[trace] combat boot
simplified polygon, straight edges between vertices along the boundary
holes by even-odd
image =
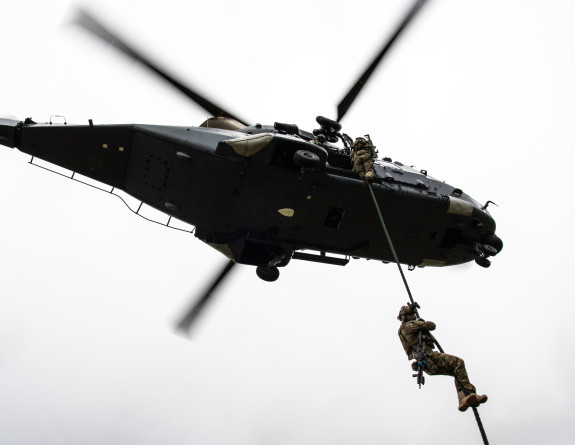
[[[485,403],[488,399],[489,398],[485,395],[476,395],[476,403],[475,407],[480,405],[481,404]]]
[[[457,395],[458,395],[459,404],[458,409],[462,412],[466,411],[469,407],[473,407],[477,406],[477,396],[474,392],[466,396],[462,391],[458,391]]]

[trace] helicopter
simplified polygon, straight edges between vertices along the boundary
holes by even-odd
[[[79,9],[74,22],[124,54],[137,60],[173,86],[213,116],[198,126],[171,126],[128,124],[115,125],[36,123],[30,118],[24,120],[0,119],[0,143],[120,190],[172,217],[195,226],[195,236],[223,254],[229,261],[194,310],[198,311],[235,264],[255,265],[257,276],[266,281],[277,281],[280,268],[287,266],[292,259],[344,266],[354,257],[389,262],[394,261],[393,254],[382,231],[366,187],[371,187],[381,210],[400,262],[411,267],[448,266],[474,261],[482,267],[490,267],[490,258],[502,251],[503,243],[495,233],[496,224],[486,207],[461,190],[402,163],[386,158],[375,161],[373,178],[366,182],[354,171],[350,151],[353,139],[342,132],[342,120],[373,72],[404,30],[420,10],[426,0],[418,0],[412,7],[376,57],[338,105],[337,119],[317,116],[318,127],[309,133],[292,123],[252,124],[180,82],[85,11]]]

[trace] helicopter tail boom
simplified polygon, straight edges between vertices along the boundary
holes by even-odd
[[[22,122],[8,119],[0,119],[0,144],[8,147],[13,148],[16,146],[17,142],[18,129]]]
[[[134,131],[132,125],[113,125],[107,126],[51,124],[37,124],[28,119],[24,122],[0,119],[0,144],[17,149],[32,156],[109,185],[120,188],[124,187]]]

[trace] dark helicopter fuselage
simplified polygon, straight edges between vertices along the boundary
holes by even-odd
[[[342,265],[347,261],[330,257],[326,253],[388,261],[394,259],[366,184],[352,169],[349,155],[328,144],[320,146],[309,141],[312,136],[303,132],[286,132],[267,126],[217,128],[140,125],[61,125],[26,123],[0,119],[0,143],[122,190],[148,205],[196,227],[195,235],[239,264],[264,265],[274,261],[276,266],[285,266],[292,257]],[[480,248],[495,232],[495,221],[476,201],[456,188],[404,165],[387,160],[374,163],[375,176],[371,185],[401,263],[416,266],[439,266],[460,264],[476,259]],[[297,159],[302,152],[312,154],[314,159],[306,164]],[[303,250],[315,251],[315,255],[298,252]]]

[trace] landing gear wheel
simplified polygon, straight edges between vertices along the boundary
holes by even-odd
[[[484,257],[477,257],[476,259],[475,257],[475,262],[480,266],[486,268],[490,267],[491,263],[491,262],[488,258]]]
[[[310,151],[304,150],[299,150],[294,153],[294,157],[293,159],[296,164],[301,167],[314,169],[319,168],[321,164],[320,157]]]
[[[270,282],[276,281],[279,277],[280,272],[279,271],[277,267],[273,266],[270,267],[266,266],[258,266],[256,269],[256,273],[259,278],[265,281]]]

